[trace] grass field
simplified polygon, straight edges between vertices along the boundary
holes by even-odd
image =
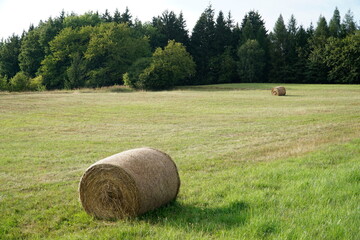
[[[33,93],[0,93],[0,239],[350,239],[360,239],[360,85],[286,85],[287,97],[275,97],[270,94],[271,84],[228,84],[222,85],[188,87],[165,92],[133,92],[119,87],[99,90],[62,91]],[[169,205],[132,220],[110,221],[97,220],[87,215],[82,208],[78,198],[78,183],[86,168],[98,160],[122,151],[143,146],[157,148],[169,154],[177,164],[182,183],[177,200]]]

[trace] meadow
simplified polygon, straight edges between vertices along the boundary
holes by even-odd
[[[285,84],[288,96],[280,97],[271,96],[270,90],[273,84],[225,84],[217,85],[184,87],[171,91],[149,92],[134,92],[122,87],[31,93],[12,93],[0,92],[0,239],[360,239],[360,85],[315,85]],[[134,219],[111,221],[98,220],[87,215],[79,202],[78,191],[79,181],[86,168],[98,160],[125,150],[144,146],[156,148],[168,153],[178,166],[181,182],[180,192],[176,201],[166,206]]]

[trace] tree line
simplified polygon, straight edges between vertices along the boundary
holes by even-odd
[[[286,24],[281,14],[278,18],[272,31],[268,33],[263,19],[257,11],[251,11],[246,14],[240,24],[234,21],[230,12],[225,15],[221,10],[215,17],[215,11],[210,4],[203,12],[196,23],[191,33],[187,30],[186,21],[182,13],[176,14],[172,11],[165,11],[159,16],[153,17],[151,22],[142,22],[137,19],[133,19],[128,8],[122,13],[117,10],[112,14],[107,10],[102,14],[95,12],[89,12],[82,15],[61,13],[58,17],[42,21],[36,26],[32,26],[20,36],[15,34],[0,42],[0,90],[18,91],[27,90],[60,89],[71,89],[85,87],[98,87],[124,84],[134,88],[154,90],[167,89],[181,85],[228,83],[243,82],[306,83],[337,83],[360,84],[360,32],[350,9],[342,19],[337,8],[329,22],[321,15],[315,27],[311,24],[308,28],[298,25],[294,15]]]

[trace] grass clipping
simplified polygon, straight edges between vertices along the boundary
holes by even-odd
[[[101,219],[120,219],[137,216],[166,204],[175,199],[178,193],[180,185],[180,180],[176,166],[170,156],[158,150],[150,148],[139,148],[126,151],[120,153],[101,160],[95,163],[88,168],[81,179],[79,188],[80,200],[86,212],[91,215]]]
[[[272,90],[271,91],[272,95],[277,96],[285,96],[286,94],[286,90],[285,88],[281,86],[279,86],[272,88]]]

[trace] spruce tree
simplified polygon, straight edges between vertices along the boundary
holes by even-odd
[[[327,76],[329,69],[324,63],[324,59],[325,55],[324,56],[325,47],[327,40],[330,35],[328,26],[325,17],[321,16],[320,17],[313,35],[310,40],[310,46],[311,52],[309,55],[308,67],[307,76],[309,82],[316,83],[328,83],[328,79]]]
[[[186,21],[184,17],[182,12],[181,11],[177,19],[178,32],[177,35],[178,37],[177,42],[184,43],[182,44],[186,47],[189,47],[190,42],[189,33],[187,29],[187,26]]]
[[[113,20],[113,19],[111,15],[108,10],[109,9],[106,9],[104,14],[102,16],[102,20],[105,22],[112,22]]]
[[[212,57],[216,56],[216,50],[214,45],[215,31],[214,11],[210,4],[201,15],[194,27],[191,38],[190,52],[193,57],[197,67],[197,75],[195,83],[200,84],[205,84],[211,82],[211,75],[209,75],[210,71],[210,66],[209,62]]]
[[[309,47],[309,40],[310,36],[308,32],[304,29],[302,25],[298,28],[298,30],[296,34],[296,38],[295,43],[296,41],[296,46],[297,60],[294,67],[296,73],[295,78],[295,82],[302,83],[307,83],[306,74],[307,69],[306,68],[308,60],[309,52],[310,52]]]
[[[134,25],[133,24],[132,19],[132,15],[131,15],[128,7],[126,7],[125,11],[122,15],[121,13],[121,21],[119,22],[123,23],[127,23],[130,26]]]
[[[340,13],[337,7],[336,8],[334,11],[333,16],[329,23],[329,28],[330,36],[335,37],[340,37],[341,33],[341,20]]]
[[[264,50],[266,62],[265,60],[265,66],[263,69],[264,72],[262,74],[264,83],[268,80],[268,76],[270,68],[270,61],[269,63],[270,55],[270,43],[266,28],[265,29],[265,24],[260,14],[256,11],[251,11],[247,13],[242,21],[241,28],[240,46],[249,40],[256,40],[261,48]]]
[[[350,34],[353,34],[357,29],[356,22],[355,24],[353,13],[352,14],[351,10],[347,10],[349,11],[345,14],[342,25],[341,24],[342,32],[342,37],[345,37]]]
[[[280,15],[275,24],[273,32],[270,36],[271,41],[272,45],[271,58],[271,66],[272,66],[270,74],[270,80],[273,82],[286,82],[288,76],[287,71],[288,66],[287,63],[287,57],[289,45],[289,35],[284,22],[282,15]]]
[[[121,14],[118,9],[116,9],[113,16],[113,21],[117,23],[120,23],[121,21]]]
[[[329,28],[325,17],[324,16],[320,16],[319,21],[318,20],[317,26],[314,32],[314,37],[318,40],[322,40],[328,38],[330,36],[329,32]]]
[[[161,16],[155,17],[153,19],[152,23],[154,27],[158,29],[160,39],[157,41],[160,42],[160,45],[156,47],[165,47],[168,43],[169,40],[174,40],[177,42],[183,43],[187,47],[189,43],[188,31],[186,29],[186,22],[183,17],[183,13],[180,13],[179,17],[172,11],[164,11]]]
[[[222,11],[220,11],[216,20],[215,28],[214,41],[215,54],[218,55],[223,53],[226,45],[227,46],[230,44],[228,43],[231,39],[231,33],[229,28],[228,30],[227,24]],[[229,33],[230,31],[230,35]]]
[[[241,82],[263,82],[264,76],[264,72],[263,70],[265,66],[265,51],[261,47],[257,40],[246,40],[248,41],[239,47],[238,52],[239,59],[238,66],[238,72]]]
[[[287,28],[288,32],[288,44],[286,58],[287,68],[286,70],[287,78],[286,82],[298,82],[297,77],[299,69],[298,70],[296,64],[297,66],[298,59],[296,38],[297,32],[298,31],[297,22],[294,16],[295,15],[291,15]]]

